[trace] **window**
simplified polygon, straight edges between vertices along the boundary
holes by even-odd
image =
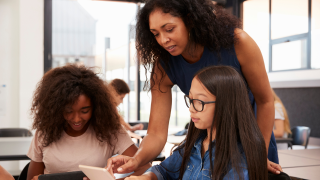
[[[287,70],[310,69],[320,68],[320,52],[315,49],[319,47],[320,35],[320,14],[316,9],[320,4],[320,0],[301,0],[297,1],[283,0],[250,0],[243,2],[243,28],[257,43],[263,55],[265,61],[266,67],[270,72]]]

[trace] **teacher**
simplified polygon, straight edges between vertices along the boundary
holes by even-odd
[[[141,57],[141,62],[147,70],[151,70],[151,76],[149,80],[152,97],[150,118],[149,122],[148,133],[144,138],[137,152],[134,157],[118,156],[109,159],[107,169],[110,169],[113,165],[112,171],[122,173],[131,172],[139,166],[143,165],[154,159],[161,151],[166,143],[172,102],[172,97],[171,88],[176,84],[188,96],[193,76],[197,71],[207,66],[220,65],[232,66],[242,75],[247,84],[250,101],[256,116],[259,127],[265,140],[268,157],[268,170],[274,173],[278,173],[282,169],[278,164],[278,155],[274,136],[272,132],[274,121],[274,106],[272,93],[265,68],[263,58],[259,48],[252,38],[240,28],[241,24],[237,18],[228,14],[224,9],[214,6],[211,0],[148,0],[137,16],[136,35],[136,46],[138,53]]]

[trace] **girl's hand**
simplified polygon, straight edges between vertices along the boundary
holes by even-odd
[[[126,156],[122,155],[119,155],[108,159],[107,166],[105,167],[113,176],[113,173],[129,173],[135,170],[139,167],[139,162],[133,157]]]
[[[268,171],[272,172],[274,174],[280,174],[281,171],[283,171],[280,165],[270,161],[267,159],[267,165]]]
[[[141,176],[130,176],[125,178],[124,180],[149,180],[151,179],[147,176],[143,175]]]
[[[38,175],[33,177],[31,180],[38,180],[38,176],[42,174],[40,174]]]

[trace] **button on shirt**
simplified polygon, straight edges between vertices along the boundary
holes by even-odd
[[[202,180],[208,179],[212,179],[211,174],[209,156],[209,151],[206,151],[202,159],[201,152],[202,142],[206,135],[200,135],[193,148],[183,176],[182,180],[193,180],[204,179]],[[177,179],[179,178],[179,171],[182,161],[182,157],[184,149],[181,149],[180,152],[178,150],[173,152],[173,154],[165,160],[159,165],[154,166],[148,169],[147,172],[152,172],[156,175],[158,180],[162,180]],[[237,143],[242,155],[242,159],[240,167],[241,167],[241,171],[245,180],[249,179],[246,160],[242,147],[240,143]],[[230,165],[228,172],[224,177],[223,180],[240,179],[235,169],[232,169]],[[212,153],[212,163],[214,162],[215,154],[215,148],[213,148]]]

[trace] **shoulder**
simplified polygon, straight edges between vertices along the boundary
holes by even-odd
[[[242,50],[249,47],[250,46],[256,45],[255,41],[243,30],[238,28],[237,27],[234,31],[235,42],[234,47],[235,45],[235,49],[240,49]]]

